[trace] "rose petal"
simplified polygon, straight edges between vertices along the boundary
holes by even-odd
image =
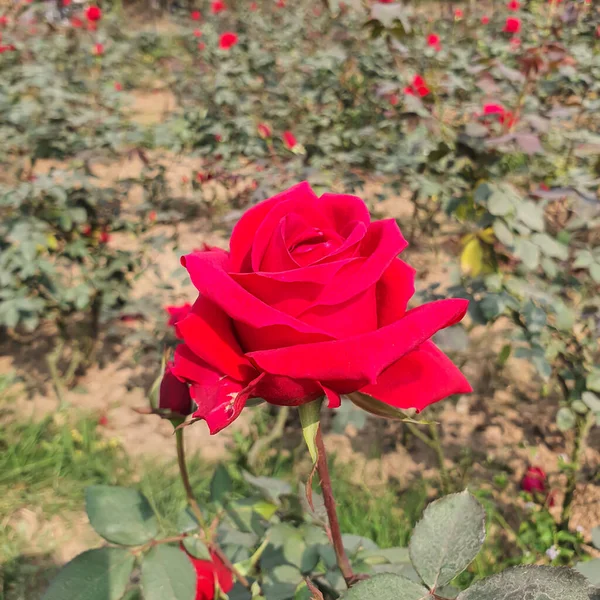
[[[298,320],[269,306],[251,294],[235,281],[225,270],[226,265],[220,253],[212,252],[196,252],[182,258],[182,263],[188,270],[193,284],[200,293],[211,300],[236,322],[236,331],[257,331],[263,328],[268,328],[270,332],[242,339],[244,350],[265,347],[264,342],[268,343],[268,336],[273,335],[281,345],[300,344],[331,339],[330,335]],[[246,340],[251,345],[245,346]]]
[[[261,271],[266,272],[284,272],[297,269],[299,265],[289,251],[285,235],[287,226],[285,216],[277,226],[266,249],[261,266]]]
[[[252,379],[254,369],[245,357],[233,332],[231,320],[219,307],[206,297],[199,296],[187,316],[176,324],[177,336],[184,341],[189,349],[200,358],[220,372],[240,381]]]
[[[454,394],[471,392],[472,388],[464,376],[445,354],[437,348],[433,342],[426,341],[419,348],[401,358],[380,374],[376,384],[367,386],[359,391],[397,408],[404,409],[414,408],[421,411],[429,405]]]
[[[293,378],[303,378],[314,379],[341,393],[347,393],[375,383],[380,373],[403,356],[414,350],[439,330],[459,322],[465,314],[469,302],[461,299],[448,299],[426,304],[407,312],[401,319],[390,325],[369,333],[340,340],[317,343],[310,343],[272,350],[252,352],[247,355],[266,373],[283,375]]]
[[[245,212],[233,229],[230,242],[231,260],[231,270],[237,272],[249,272],[251,268],[251,256],[252,248],[259,226],[273,207],[286,199],[311,196],[316,197],[307,181],[298,184],[262,202]]]
[[[344,194],[339,194],[325,193],[319,199],[319,209],[329,220],[339,234],[346,238],[349,225],[355,222],[362,222],[367,229],[370,224],[370,215],[366,205],[363,200],[356,196]]]
[[[276,375],[265,374],[260,381],[256,383],[254,390],[256,397],[264,398],[268,403],[283,406],[297,406],[316,399],[324,394],[323,389],[317,382],[301,379],[292,379]]]
[[[320,329],[325,330],[337,339],[342,339],[362,334],[376,330],[378,326],[378,321],[376,295],[376,286],[370,286],[366,290],[343,303],[334,306],[322,305],[316,305],[296,316],[301,320]]]
[[[415,270],[400,259],[394,259],[390,265],[384,272],[377,285],[378,328],[384,327],[395,322],[405,314],[407,305],[410,299],[414,295],[415,287],[414,283],[415,277]]]
[[[362,241],[360,252],[363,258],[356,260],[339,270],[336,276],[337,283],[334,281],[317,300],[316,304],[325,304],[332,305],[341,303],[351,298],[379,281],[385,271],[397,256],[407,245],[395,221],[390,219],[376,222],[371,225]]]

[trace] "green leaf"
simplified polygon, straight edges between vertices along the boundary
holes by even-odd
[[[600,392],[600,368],[594,368],[587,376],[586,381],[586,385],[587,389],[596,392]]]
[[[63,567],[51,584],[42,600],[120,600],[123,595],[128,584],[134,564],[134,556],[126,550],[119,548],[104,548],[89,550],[77,556]]]
[[[387,574],[381,574],[355,584],[352,588],[342,595],[342,600],[427,600],[432,597],[426,588],[421,585],[399,575]]]
[[[253,476],[244,470],[242,474],[247,482],[255,487],[262,492],[263,496],[269,501],[278,504],[280,496],[292,493],[292,486],[288,483],[279,479],[261,476],[262,477],[257,477]]]
[[[233,482],[226,468],[220,463],[215,470],[210,485],[210,493],[211,501],[215,503],[222,504],[228,494],[229,495],[233,489]]]
[[[541,206],[531,201],[521,201],[517,206],[517,216],[521,222],[528,226],[532,230],[541,232],[545,229],[544,220],[544,213]]]
[[[100,536],[111,542],[128,546],[141,545],[153,539],[158,533],[158,521],[147,499],[139,491],[129,488],[104,485],[89,486],[85,493],[87,514],[92,526]]]
[[[600,526],[597,526],[592,529],[591,535],[592,537],[592,542],[595,547],[600,550]]]
[[[576,416],[570,408],[566,407],[561,407],[557,413],[556,420],[556,424],[560,431],[565,432],[571,430],[575,426],[576,422]]]
[[[514,242],[514,237],[512,233],[505,223],[501,219],[496,219],[493,224],[493,230],[496,237],[502,244],[509,247],[513,246]]]
[[[527,239],[517,239],[515,245],[515,255],[520,258],[527,269],[532,270],[536,269],[538,267],[540,258],[540,252],[539,248]]]
[[[411,561],[424,582],[432,588],[445,585],[462,572],[471,563],[478,553],[485,539],[485,512],[479,503],[465,490],[461,493],[449,495],[430,504],[425,511],[421,520],[414,529],[409,546]]]
[[[595,586],[600,586],[600,558],[596,558],[585,562],[580,562],[576,564],[575,569],[584,576],[585,576],[589,583]]]
[[[569,255],[568,247],[555,240],[545,233],[534,233],[532,236],[532,240],[541,250],[545,255],[561,260],[566,260]]]
[[[141,570],[141,583],[145,600],[191,600],[195,597],[196,585],[196,573],[188,556],[178,548],[166,545],[157,545],[143,559]]]
[[[488,209],[491,214],[495,216],[504,216],[510,213],[514,208],[513,204],[507,196],[500,190],[496,190],[488,200]]]
[[[299,412],[303,435],[309,451],[313,464],[317,462],[318,457],[318,453],[316,445],[316,437],[320,423],[320,414],[323,397],[299,406]]]
[[[460,594],[456,600],[589,600],[588,591],[588,584],[585,577],[573,570],[566,568],[558,568],[546,566],[525,566],[508,569],[475,584]]]
[[[187,551],[194,557],[203,560],[211,560],[210,552],[206,545],[196,536],[189,536],[183,539],[183,544]]]

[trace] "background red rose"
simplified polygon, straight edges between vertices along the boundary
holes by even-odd
[[[407,311],[407,304],[414,292],[414,270],[396,257],[407,245],[394,219],[372,222],[364,202],[355,196],[330,194],[317,197],[308,184],[304,182],[250,209],[233,229],[229,253],[218,249],[194,252],[181,259],[200,295],[187,316],[176,324],[177,336],[185,342],[176,349],[174,374],[191,384],[191,391],[198,408],[193,417],[205,419],[213,434],[236,419],[249,398],[257,397],[279,405],[300,405],[325,394],[331,407],[340,406],[340,395],[360,391],[395,407],[420,409],[453,393],[471,391],[468,382],[446,356],[429,339],[440,329],[456,323],[466,314],[466,300],[441,300]]]
[[[232,575],[225,565],[216,553],[210,552],[212,561],[198,559],[190,555],[182,545],[181,548],[187,555],[192,563],[196,572],[196,593],[195,600],[213,600],[215,597],[215,582],[218,581],[220,589],[226,594],[232,589],[234,584]]]

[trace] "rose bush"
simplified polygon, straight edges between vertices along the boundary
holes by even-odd
[[[363,200],[351,195],[324,194],[319,198],[307,183],[301,183],[247,211],[233,230],[229,252],[214,248],[189,254],[181,259],[200,295],[187,316],[175,324],[178,336],[185,342],[176,348],[173,374],[191,385],[191,394],[198,407],[192,417],[205,420],[214,434],[237,418],[249,398],[261,398],[275,405],[301,405],[326,394],[330,407],[340,407],[340,394],[362,392],[356,402],[374,414],[390,414],[386,407],[421,409],[451,394],[468,392],[472,389],[460,372],[430,339],[434,333],[463,319],[468,303],[461,299],[440,300],[410,310],[406,307],[414,292],[414,270],[397,257],[407,245],[394,219],[372,222]]]

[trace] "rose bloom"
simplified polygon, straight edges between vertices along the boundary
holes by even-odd
[[[520,2],[517,1],[519,0],[511,0],[507,5],[508,10],[513,11],[518,11],[520,8]]]
[[[351,401],[377,415],[389,415],[395,409],[421,409],[452,394],[468,392],[472,389],[460,371],[430,340],[436,332],[459,322],[465,314],[468,302],[462,299],[445,299],[410,309],[406,306],[414,293],[415,270],[396,257],[407,245],[394,219],[371,222],[367,207],[359,197],[342,194],[325,194],[318,197],[305,181],[249,209],[233,229],[229,252],[215,248],[192,252],[181,259],[200,295],[187,316],[176,323],[176,334],[183,342],[175,350],[173,375],[188,383],[197,408],[191,418],[204,419],[213,435],[235,420],[249,399],[260,398],[274,405],[298,406],[326,395],[330,408],[340,407],[341,395],[354,393]]]
[[[259,123],[257,128],[258,132],[261,137],[266,138],[271,137],[272,133],[272,131],[268,124],[264,123]]]
[[[0,16],[0,27],[6,27],[8,23],[8,17],[4,16]]]
[[[427,96],[430,92],[430,90],[426,84],[424,78],[419,75],[415,75],[412,82],[411,86],[404,89],[404,91],[410,95],[417,95],[421,97]]]
[[[277,0],[276,5],[279,8],[284,8],[285,6],[285,0]]]
[[[498,121],[502,124],[512,125],[514,122],[514,118],[512,112],[505,109],[502,105],[498,104],[486,104],[483,108],[483,115],[495,115],[498,117]]]
[[[249,7],[250,11],[256,11],[258,8],[258,6],[256,2],[252,2]]]
[[[434,48],[438,51],[441,49],[440,39],[439,35],[435,34],[430,34],[427,39],[427,45]]]
[[[203,35],[201,30],[197,29],[193,32],[194,37],[201,37]]]
[[[97,56],[101,56],[104,52],[104,45],[100,43],[96,43],[94,47],[94,51],[93,51]]]
[[[114,90],[118,92],[122,91],[122,84],[118,82],[115,82],[114,85]]]
[[[225,3],[220,0],[214,0],[211,4],[211,10],[213,14],[217,14],[227,9],[226,8]]]
[[[102,17],[102,12],[100,8],[96,6],[91,6],[87,8],[86,12],[86,16],[87,20],[91,22],[95,22],[99,21]]]
[[[199,42],[197,45],[198,50],[202,51],[203,50],[205,49],[205,43],[203,42]]]
[[[460,9],[456,9],[454,13],[454,17],[458,20],[463,18],[464,16],[464,14],[462,10]]]
[[[510,39],[509,44],[510,42],[511,49],[516,50],[521,46],[521,39],[518,37],[514,37]]]
[[[530,466],[527,470],[521,481],[521,488],[528,493],[540,492],[545,493],[547,488],[546,481],[547,481],[547,477],[545,473],[541,468]]]
[[[513,17],[507,17],[503,30],[503,31],[509,33],[518,33],[521,28],[521,22],[519,18]]]
[[[193,565],[196,572],[196,591],[195,600],[214,600],[215,596],[215,584],[217,580],[220,588],[226,595],[233,588],[234,584],[232,575],[223,562],[216,553],[210,551],[211,561],[198,559],[190,555],[181,544],[181,550],[185,552]]]
[[[292,150],[297,144],[298,143],[296,138],[292,132],[290,131],[285,131],[283,134],[283,139],[284,143],[288,149]]]
[[[490,19],[489,16],[482,16],[481,21],[482,24],[485,25],[489,24]]]
[[[201,12],[197,10],[191,12],[190,16],[193,21],[200,21],[201,19]]]
[[[219,47],[225,50],[229,49],[234,46],[238,43],[238,37],[236,33],[230,32],[225,32],[220,36],[219,43]]]

